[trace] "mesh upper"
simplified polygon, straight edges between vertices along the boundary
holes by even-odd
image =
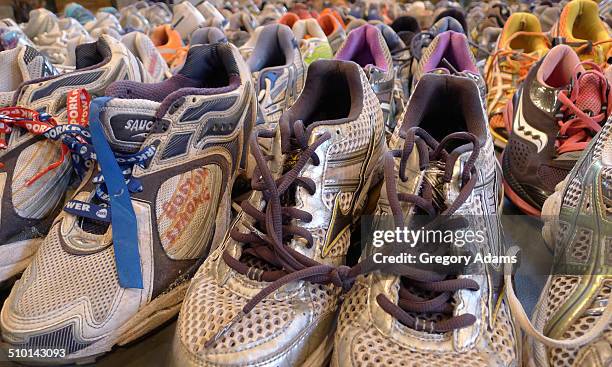
[[[491,356],[492,352],[507,365],[516,360],[513,328],[506,305],[502,304],[496,317],[496,323],[493,330],[485,332],[484,336],[492,349],[488,350],[473,348],[463,353],[450,352],[448,353],[419,351],[415,348],[403,346],[387,336],[382,335],[374,325],[364,322],[364,317],[370,314],[368,303],[368,286],[364,278],[360,278],[346,296],[341,308],[336,336],[336,347],[342,338],[346,338],[348,345],[344,345],[342,349],[350,350],[350,366],[428,366],[432,367],[469,366],[490,366],[492,362]],[[448,335],[443,335],[440,340],[448,340]],[[397,328],[402,329],[407,328],[398,323]],[[339,358],[346,358],[345,354]]]
[[[114,251],[112,245],[102,251],[84,256],[70,254],[63,249],[59,237],[59,225],[55,225],[39,249],[34,260],[27,269],[18,285],[18,292],[23,292],[22,296],[17,298],[13,307],[15,312],[22,317],[33,318],[64,310],[82,300],[86,301],[93,317],[96,322],[101,322],[105,320],[113,304],[114,298],[120,290],[115,266]]]

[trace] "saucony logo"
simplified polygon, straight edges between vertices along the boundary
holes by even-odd
[[[131,119],[126,121],[124,128],[125,130],[130,132],[135,133],[134,136],[142,134],[145,134],[151,130],[154,121],[149,120],[135,119]]]
[[[513,132],[517,134],[520,137],[536,145],[538,153],[542,151],[547,144],[548,139],[547,135],[543,132],[538,130],[533,127],[525,120],[522,109],[523,103],[523,96],[522,91],[518,103],[518,109],[515,117],[513,121]]]

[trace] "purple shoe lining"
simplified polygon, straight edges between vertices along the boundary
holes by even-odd
[[[336,60],[352,61],[357,63],[362,67],[369,65],[373,65],[385,71],[390,67],[387,63],[385,59],[379,36],[380,30],[376,27],[368,23],[353,30],[349,33],[344,45],[335,56]]]
[[[474,64],[470,56],[470,52],[466,38],[464,34],[451,31],[447,31],[436,36],[438,39],[437,47],[430,56],[423,68],[424,73],[430,72],[443,66],[441,63],[442,59],[446,59],[450,63],[460,72],[467,71],[475,73],[478,73],[478,69]]]
[[[110,97],[126,99],[143,99],[161,103],[156,114],[158,118],[162,118],[172,103],[181,97],[188,95],[209,95],[226,93],[240,87],[240,76],[233,74],[229,76],[229,85],[218,88],[203,88],[203,82],[178,74],[162,82],[149,84],[131,81],[120,81],[112,83],[106,90],[105,95]]]

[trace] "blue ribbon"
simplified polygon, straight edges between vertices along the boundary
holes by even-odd
[[[89,127],[100,170],[104,176],[104,182],[108,191],[110,204],[112,210],[111,223],[115,260],[120,286],[124,288],[134,288],[143,289],[143,284],[139,250],[137,223],[128,188],[121,169],[106,139],[100,120],[101,110],[110,101],[109,97],[95,98],[91,103],[89,118]]]

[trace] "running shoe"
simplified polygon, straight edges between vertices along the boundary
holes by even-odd
[[[533,10],[533,14],[537,16],[540,22],[543,31],[548,32],[552,29],[555,23],[559,20],[562,9],[559,3],[542,2],[535,6]]]
[[[608,59],[612,45],[612,39],[608,30],[604,22],[600,19],[598,6],[596,2],[589,0],[574,0],[566,4],[563,9],[557,23],[552,27],[551,34],[556,43],[564,43],[572,46],[582,60],[591,60],[604,67]]]
[[[152,27],[156,27],[162,25],[171,23],[172,19],[172,12],[166,3],[161,2],[157,2],[152,4],[148,7],[140,11],[143,16],[147,19]]]
[[[413,74],[412,79],[413,91],[424,75],[430,73],[438,73],[456,75],[460,75],[472,79],[476,84],[484,101],[486,94],[486,85],[478,69],[465,34],[452,31],[447,31],[437,35],[428,47],[424,50],[419,62]]]
[[[76,20],[83,25],[95,18],[94,14],[89,10],[80,4],[73,2],[71,2],[64,7],[64,16],[67,17],[72,18]]]
[[[251,71],[258,99],[258,119],[257,124],[274,124],[278,122],[283,112],[295,102],[303,87],[305,75],[305,66],[292,31],[287,26],[280,24],[271,24],[263,27],[256,44],[253,52],[247,60],[247,64]]]
[[[548,51],[550,46],[546,34],[542,32],[538,19],[535,15],[527,13],[515,13],[510,16],[501,33],[495,50],[488,58],[485,67],[485,77],[488,89],[486,106],[491,130],[496,146],[503,148],[508,142],[508,133],[503,118],[503,113],[509,100],[511,99],[520,83],[525,79],[532,65],[541,59]]]
[[[576,367],[589,366],[610,366],[612,359],[612,268],[610,243],[612,239],[612,229],[609,221],[612,198],[608,189],[612,183],[612,145],[611,132],[612,124],[608,122],[593,140],[570,173],[545,202],[541,217],[544,221],[543,236],[548,245],[554,250],[554,263],[545,285],[535,306],[531,322],[516,296],[512,284],[511,269],[506,270],[506,284],[512,313],[526,334],[526,365],[537,367],[562,366]],[[516,248],[512,248],[509,255],[516,254]]]
[[[391,55],[384,38],[378,28],[370,24],[366,24],[350,32],[347,38],[336,54],[335,60],[353,61],[361,66],[381,104],[386,131],[389,135],[394,129],[396,121],[396,115],[395,102],[393,95],[395,84],[395,71]]]
[[[122,37],[121,41],[143,65],[144,71],[148,73],[149,77],[147,78],[142,78],[155,82],[159,82],[165,79],[169,74],[169,70],[165,61],[151,39],[143,33],[139,32],[131,32]]]
[[[0,211],[0,282],[22,271],[29,264],[29,259],[47,233],[63,202],[66,191],[73,176],[71,167],[81,168],[82,161],[68,158],[68,149],[76,146],[67,143],[61,124],[86,125],[89,96],[102,95],[107,86],[117,80],[131,80],[142,81],[146,74],[138,60],[120,42],[103,35],[97,42],[77,47],[77,63],[75,72],[31,80],[20,85],[15,93],[11,106],[0,110],[2,117],[0,128],[0,178],[2,211]],[[43,59],[31,50],[25,54],[27,59],[31,58],[42,67]],[[66,144],[63,148],[57,140]]]
[[[411,75],[410,79],[413,86],[414,84],[413,79],[418,65],[422,58],[425,50],[432,42],[436,36],[444,32],[451,31],[458,33],[465,33],[460,23],[452,17],[446,17],[439,20],[426,31],[421,31],[412,37],[410,44],[408,44],[412,58]]]
[[[326,35],[329,43],[332,49],[332,53],[336,53],[346,38],[346,33],[340,22],[330,13],[320,15],[317,19],[319,24]]]
[[[124,30],[119,20],[116,16],[111,13],[98,11],[96,14],[96,18],[93,20],[85,24],[84,27],[90,35],[94,37],[98,37],[102,34],[108,34],[112,36],[117,39],[120,39],[120,35],[124,34]]]
[[[292,12],[288,12],[278,19],[278,23],[286,25],[292,28],[294,24],[300,20],[300,17],[296,14]]]
[[[443,367],[480,366],[520,366],[520,340],[503,293],[501,266],[473,262],[466,268],[440,267],[422,267],[419,254],[436,249],[436,255],[455,254],[460,251],[475,254],[500,256],[505,253],[498,207],[503,199],[499,172],[479,90],[471,79],[459,76],[428,74],[423,76],[411,98],[403,121],[394,134],[384,161],[384,181],[373,224],[377,228],[387,228],[385,218],[392,218],[394,228],[437,228],[434,223],[463,223],[459,230],[481,232],[484,240],[464,245],[461,250],[453,244],[416,242],[413,254],[417,259],[417,264],[391,264],[377,265],[371,261],[375,252],[372,243],[368,244],[359,264],[349,271],[349,276],[356,268],[361,274],[345,297],[339,314],[331,366],[420,366]],[[405,242],[391,254],[405,254],[408,247]]]
[[[26,36],[30,39],[36,43],[36,37],[54,31],[57,27],[57,22],[59,21],[56,15],[48,10],[43,8],[39,8],[29,12],[29,21],[22,25],[22,29]]]
[[[555,186],[566,177],[594,135],[607,120],[611,106],[609,96],[610,86],[600,68],[591,62],[581,63],[576,53],[568,45],[557,45],[544,58],[533,66],[515,95],[507,107],[505,119],[510,135],[502,160],[505,192],[511,201],[527,214],[539,216],[543,203],[554,192]]]
[[[128,32],[137,31],[145,33],[149,33],[152,28],[145,16],[141,13],[139,8],[133,4],[129,6],[125,7],[120,10],[121,15],[119,19],[120,24],[125,31]]]
[[[184,68],[176,76],[162,83],[148,84],[129,81],[118,81],[106,89],[106,96],[92,100],[89,124],[91,138],[86,140],[96,152],[97,164],[88,171],[85,181],[55,219],[47,236],[20,280],[16,282],[2,309],[0,320],[3,340],[7,348],[48,348],[65,350],[66,356],[60,359],[43,359],[45,363],[90,363],[116,345],[123,345],[137,339],[175,316],[178,311],[191,277],[214,244],[219,244],[226,235],[231,215],[231,189],[245,154],[245,136],[254,124],[256,103],[250,73],[236,48],[228,43],[192,46]],[[20,362],[33,363],[42,360],[26,359]]]
[[[488,40],[496,41],[497,39],[484,40],[485,35],[489,37],[494,30],[503,28],[508,18],[511,16],[512,12],[506,3],[494,2],[487,6],[485,12],[485,17],[481,20],[471,29],[470,38],[474,41],[475,45],[479,45],[484,50],[474,49],[475,53],[478,60],[488,57],[487,51],[488,49],[486,46]]]
[[[229,23],[227,19],[219,12],[215,6],[208,1],[204,0],[199,2],[196,6],[196,8],[203,16],[206,21],[202,26],[217,27],[221,29],[225,29]]]
[[[202,14],[198,10],[195,6],[188,1],[184,1],[173,6],[172,29],[176,30],[181,36],[183,41],[188,43],[190,35],[192,34],[194,30],[205,24],[206,20]]]
[[[228,40],[224,33],[218,27],[203,27],[195,30],[190,37],[190,45],[181,48],[177,51],[175,56],[170,65],[170,71],[173,75],[182,68],[185,62],[190,47],[194,45],[205,44],[203,45],[213,44],[219,42],[228,42]]]
[[[410,45],[412,39],[415,35],[421,31],[421,30],[417,21],[414,17],[406,15],[396,18],[390,26],[398,35],[406,45]]]
[[[229,25],[225,31],[228,38],[232,43],[238,47],[242,46],[247,42],[258,25],[256,18],[248,12],[242,11],[231,15],[229,18]]]
[[[58,71],[54,68],[48,59],[34,48],[30,46],[22,45],[12,49],[0,52],[0,108],[11,106],[16,92],[21,84],[28,81],[57,75]]]
[[[299,44],[300,50],[304,61],[307,66],[319,59],[329,59],[333,58],[333,52],[326,35],[325,34],[318,23],[315,19],[306,19],[297,21],[292,28],[294,34]]]
[[[281,117],[277,131],[259,130],[251,136],[250,145],[257,165],[252,183],[254,193],[241,204],[241,209],[228,235],[198,270],[190,286],[181,310],[173,346],[171,366],[177,366],[323,366],[330,356],[336,315],[342,283],[339,275],[346,267],[342,266],[350,243],[351,229],[365,207],[369,190],[376,186],[385,144],[382,111],[362,69],[354,63],[334,60],[319,60],[310,65],[303,93]],[[263,151],[257,140],[271,140],[271,149]]]
[[[171,64],[179,50],[184,47],[181,34],[176,30],[175,30],[169,25],[163,25],[155,28],[150,35],[151,40],[159,52],[167,63]]]

